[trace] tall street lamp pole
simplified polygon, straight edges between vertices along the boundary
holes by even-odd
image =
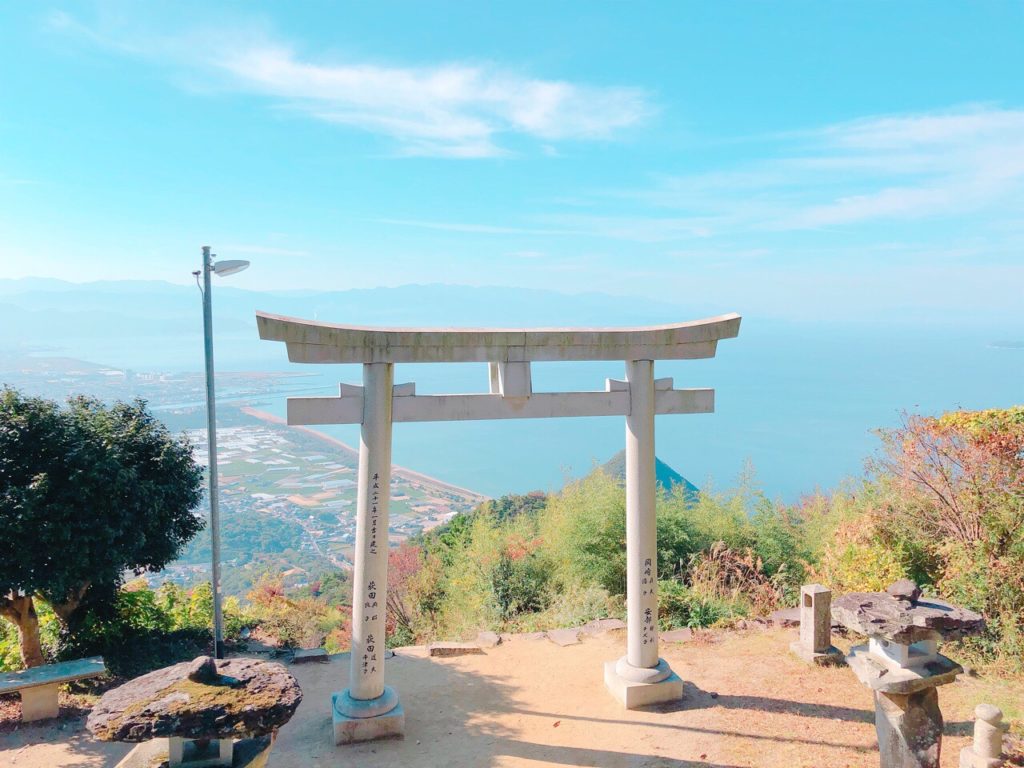
[[[240,260],[213,262],[210,246],[203,246],[202,285],[208,441],[208,465],[212,574],[214,654],[217,659],[224,658],[223,627],[220,569],[220,534],[218,470],[216,436],[216,417],[213,349],[211,273],[225,276],[239,272],[249,267],[249,262]]]

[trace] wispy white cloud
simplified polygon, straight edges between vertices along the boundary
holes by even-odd
[[[303,60],[285,46],[260,46],[233,51],[218,57],[214,63],[235,77],[239,86],[279,98],[321,120],[350,125],[394,137],[409,154],[479,157],[505,153],[497,138],[504,133],[524,134],[544,141],[607,138],[617,129],[638,123],[649,112],[644,95],[636,89],[588,87],[565,82],[527,78],[492,67],[453,63],[419,68],[356,64],[322,64]]]
[[[377,220],[379,223],[397,226],[446,231],[482,234],[511,235],[569,235],[578,234],[578,230],[555,228],[541,228],[523,227],[461,222],[420,220],[382,218]]]
[[[41,182],[31,179],[8,176],[0,173],[0,186],[34,186],[40,184]]]
[[[737,227],[765,230],[798,230],[850,225],[879,220],[904,220],[1008,210],[1024,202],[1024,110],[974,106],[941,113],[866,118],[776,138],[777,145],[768,149],[771,154],[732,171],[662,178],[651,188],[618,193],[657,206],[676,209],[717,222],[718,228]]]
[[[382,220],[386,223],[433,229],[493,235],[571,235],[644,243],[699,242],[714,238],[729,240],[737,236],[844,228],[855,229],[881,222],[898,223],[940,217],[946,222],[984,220],[986,230],[1011,228],[1024,204],[1024,111],[986,107],[967,107],[942,113],[869,118],[783,135],[759,143],[761,154],[728,169],[702,173],[657,177],[649,187],[579,191],[570,198],[554,200],[554,211],[521,215],[516,226],[502,222],[470,223],[417,220]]]
[[[705,220],[681,217],[607,216],[596,214],[567,214],[553,213],[530,217],[543,226],[514,226],[483,223],[378,218],[377,223],[434,230],[481,234],[531,236],[579,236],[652,243],[675,240],[684,237],[706,237],[712,233]]]
[[[603,140],[648,118],[655,110],[650,94],[638,87],[593,85],[532,77],[493,63],[442,62],[413,66],[378,62],[337,60],[302,53],[261,26],[238,26],[229,30],[194,30],[170,35],[125,28],[125,24],[89,25],[61,11],[50,16],[51,27],[122,53],[150,59],[205,78],[204,87],[210,87],[212,77],[218,87],[263,96],[278,104],[325,122],[356,128],[395,139],[401,154],[465,158],[490,157],[509,154],[506,137],[528,137],[538,142],[538,151],[550,154],[558,151],[551,143],[570,140]]]
[[[578,233],[601,238],[647,243],[656,243],[684,239],[709,237],[713,232],[707,219],[696,217],[673,217],[638,215],[627,216],[619,215],[573,214],[548,214],[538,218],[559,226],[570,227]]]

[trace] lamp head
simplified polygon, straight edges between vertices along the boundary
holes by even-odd
[[[245,260],[224,260],[216,262],[212,266],[213,272],[221,277],[225,277],[242,271],[249,267],[250,262]]]

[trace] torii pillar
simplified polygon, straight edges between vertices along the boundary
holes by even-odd
[[[336,744],[364,741],[402,734],[404,727],[404,711],[393,688],[384,685],[384,671],[386,620],[386,600],[389,542],[389,509],[392,446],[392,402],[394,367],[392,363],[363,364],[363,410],[359,453],[352,632],[350,651],[349,687],[332,697],[334,739]]]
[[[719,340],[737,336],[741,317],[733,314],[680,324],[626,328],[488,329],[367,328],[323,323],[257,313],[260,338],[285,342],[292,363],[362,363],[363,386],[341,385],[338,397],[289,398],[289,425],[361,424],[351,652],[349,686],[332,697],[335,744],[361,741],[402,734],[405,715],[394,690],[384,684],[384,667],[392,423],[403,422],[601,416],[626,416],[627,577],[627,649],[624,657],[604,664],[605,685],[629,709],[682,698],[682,682],[658,653],[655,443],[653,426],[657,414],[712,413],[715,393],[709,389],[674,389],[672,379],[654,379],[654,361],[713,358]],[[417,396],[413,384],[394,385],[394,363],[487,362],[489,367],[490,390],[486,393]],[[533,392],[531,362],[584,360],[625,361],[626,380],[607,379],[604,391]]]
[[[605,663],[605,685],[629,709],[681,699],[682,681],[659,655],[657,583],[656,496],[656,466],[654,433],[655,389],[652,360],[627,361],[626,372],[630,397],[630,411],[626,418],[626,521],[627,557],[627,654],[619,659]]]

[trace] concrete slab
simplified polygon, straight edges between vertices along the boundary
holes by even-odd
[[[694,633],[692,629],[686,628],[683,628],[660,633],[660,639],[664,642],[686,642],[693,639]]]
[[[549,640],[562,647],[579,644],[579,630],[574,628],[569,629],[563,629],[549,630],[546,634]]]
[[[476,638],[476,644],[481,648],[493,648],[499,645],[503,641],[500,635],[492,631],[481,631]]]
[[[484,654],[484,651],[480,646],[474,643],[466,643],[445,642],[441,643],[433,643],[428,646],[428,654],[432,657],[448,657],[466,655]]]
[[[591,621],[582,626],[581,630],[584,634],[597,636],[606,632],[615,630],[626,629],[626,623],[620,619],[612,618],[604,618]]]
[[[19,671],[0,672],[0,694],[15,692],[38,686],[49,686],[55,684],[61,684],[102,675],[107,672],[102,657],[96,656],[64,662],[43,665]]]
[[[769,614],[768,619],[774,626],[787,628],[792,627],[798,627],[800,624],[800,609],[798,605],[797,607],[786,608],[777,610]]]
[[[327,651],[322,648],[316,648],[314,649],[297,649],[292,656],[291,663],[296,664],[300,664],[313,662],[326,663],[330,660]]]
[[[845,656],[842,651],[833,646],[822,652],[816,652],[809,649],[799,640],[790,644],[790,651],[803,661],[814,664],[818,666],[833,666],[838,667],[846,665],[846,661]]]
[[[58,697],[59,693],[59,684],[55,684],[35,686],[30,688],[26,688],[21,691],[22,709],[22,722],[29,722],[57,717],[60,713]]]

